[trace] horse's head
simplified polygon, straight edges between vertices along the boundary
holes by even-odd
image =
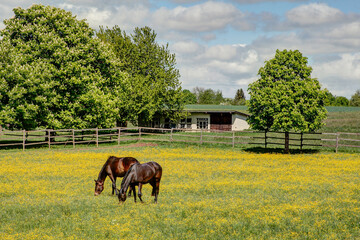
[[[104,188],[104,181],[99,180],[95,180],[95,190],[94,195],[96,196],[100,195]]]
[[[122,189],[119,191],[118,198],[120,202],[124,202],[126,199],[126,192]]]

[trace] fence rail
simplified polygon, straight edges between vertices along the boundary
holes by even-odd
[[[213,144],[225,144],[234,146],[245,145],[258,145],[267,147],[270,145],[284,146],[285,132],[257,131],[233,131],[178,129],[134,127],[135,128],[81,129],[68,129],[54,130],[50,129],[29,131],[24,130],[20,131],[11,131],[0,129],[0,148],[18,147],[22,146],[23,150],[30,146],[47,145],[50,149],[52,145],[71,145],[74,149],[78,145],[87,145],[94,144],[98,147],[101,143],[116,143],[120,146],[121,142],[142,140],[172,142],[182,142],[202,144],[206,143]],[[335,149],[336,153],[341,148],[360,148],[360,133],[348,133],[341,132],[337,133],[290,133],[289,142],[289,146],[299,148],[302,150],[309,147],[314,148],[321,148],[325,147]]]

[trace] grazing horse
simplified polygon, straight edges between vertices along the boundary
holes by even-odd
[[[113,195],[115,190],[116,196],[118,193],[116,187],[116,178],[119,177],[123,177],[129,169],[134,163],[140,163],[135,158],[131,157],[125,157],[119,158],[114,156],[110,156],[103,166],[100,172],[99,173],[98,178],[95,182],[95,190],[94,194],[95,196],[100,195],[104,188],[104,181],[108,175],[112,182],[112,193]]]
[[[162,167],[158,163],[154,162],[150,162],[142,164],[138,163],[133,164],[128,171],[122,180],[121,187],[120,191],[118,195],[119,201],[126,201],[126,194],[127,190],[130,186],[134,193],[134,201],[136,202],[135,186],[138,185],[138,196],[142,203],[143,202],[141,197],[142,195],[141,190],[143,184],[149,183],[153,187],[151,196],[155,196],[154,202],[157,203],[157,199],[159,192],[159,186],[162,174]]]

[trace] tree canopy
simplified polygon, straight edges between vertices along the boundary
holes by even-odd
[[[1,38],[0,43],[0,125],[6,125],[11,128],[26,129],[33,129],[38,127],[53,128],[72,128],[105,127],[113,126],[118,119],[121,100],[118,96],[122,96],[122,84],[126,79],[125,75],[119,71],[119,66],[115,56],[104,43],[94,37],[94,32],[84,20],[78,20],[69,12],[55,7],[39,5],[34,5],[27,9],[14,8],[14,17],[4,21],[5,27],[0,33]]]
[[[121,113],[124,120],[129,120],[136,124],[142,124],[151,121],[155,114],[161,114],[161,115],[174,120],[180,117],[185,102],[179,79],[180,75],[176,65],[175,54],[170,53],[167,45],[161,45],[156,42],[156,34],[150,27],[135,28],[133,34],[128,35],[117,26],[110,29],[101,27],[97,35],[101,40],[111,45],[121,63],[121,69],[129,74],[129,78],[125,80],[125,88],[126,101],[122,107]]]
[[[233,103],[235,105],[245,105],[246,101],[245,95],[243,91],[243,89],[238,89],[236,92]]]
[[[353,94],[350,100],[350,104],[351,106],[355,106],[360,107],[360,89],[356,91],[354,95]]]
[[[248,120],[249,124],[253,129],[283,131],[312,132],[322,127],[323,121],[326,117],[326,110],[324,106],[325,92],[321,88],[317,79],[311,77],[312,68],[307,65],[307,58],[302,56],[301,52],[297,50],[293,51],[283,50],[284,51],[277,50],[274,58],[265,62],[265,66],[260,68],[258,74],[260,78],[249,86],[249,93],[251,97],[249,103],[249,111],[251,115]]]
[[[200,87],[195,87],[193,90],[193,94],[196,96],[198,105],[199,104],[219,104],[223,102],[224,100],[223,96],[221,91],[219,90],[214,91],[214,90],[209,88],[207,89]]]
[[[193,93],[189,90],[188,89],[184,89],[183,92],[185,103],[186,104],[195,104],[197,103],[197,99],[194,93]]]

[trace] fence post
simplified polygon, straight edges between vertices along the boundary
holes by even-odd
[[[23,130],[23,152],[25,150],[26,136],[26,130]]]
[[[201,132],[200,139],[200,144],[204,143],[203,142],[203,132],[201,127],[200,131],[201,129],[200,134]]]
[[[235,145],[235,131],[232,131],[233,134],[232,139],[232,146],[234,149]]]
[[[138,140],[141,140],[141,127],[139,127],[139,136]]]
[[[267,130],[265,130],[265,148],[267,148]]]
[[[72,130],[72,136],[73,148],[75,148],[75,132],[73,128]]]
[[[118,131],[118,145],[120,145],[120,137],[121,133],[121,129],[119,126]]]
[[[338,149],[339,139],[339,133],[336,133],[336,153],[338,153]]]
[[[303,141],[303,132],[301,132],[300,146],[300,153],[302,153]]]
[[[170,141],[171,143],[173,140],[173,128],[171,128]]]
[[[47,131],[48,135],[48,145],[50,150],[51,146],[50,148],[51,145],[51,132],[50,134],[51,130],[52,129],[48,129]]]
[[[98,135],[99,131],[98,133],[98,128],[96,128],[96,145],[98,148],[98,142],[99,136]]]

